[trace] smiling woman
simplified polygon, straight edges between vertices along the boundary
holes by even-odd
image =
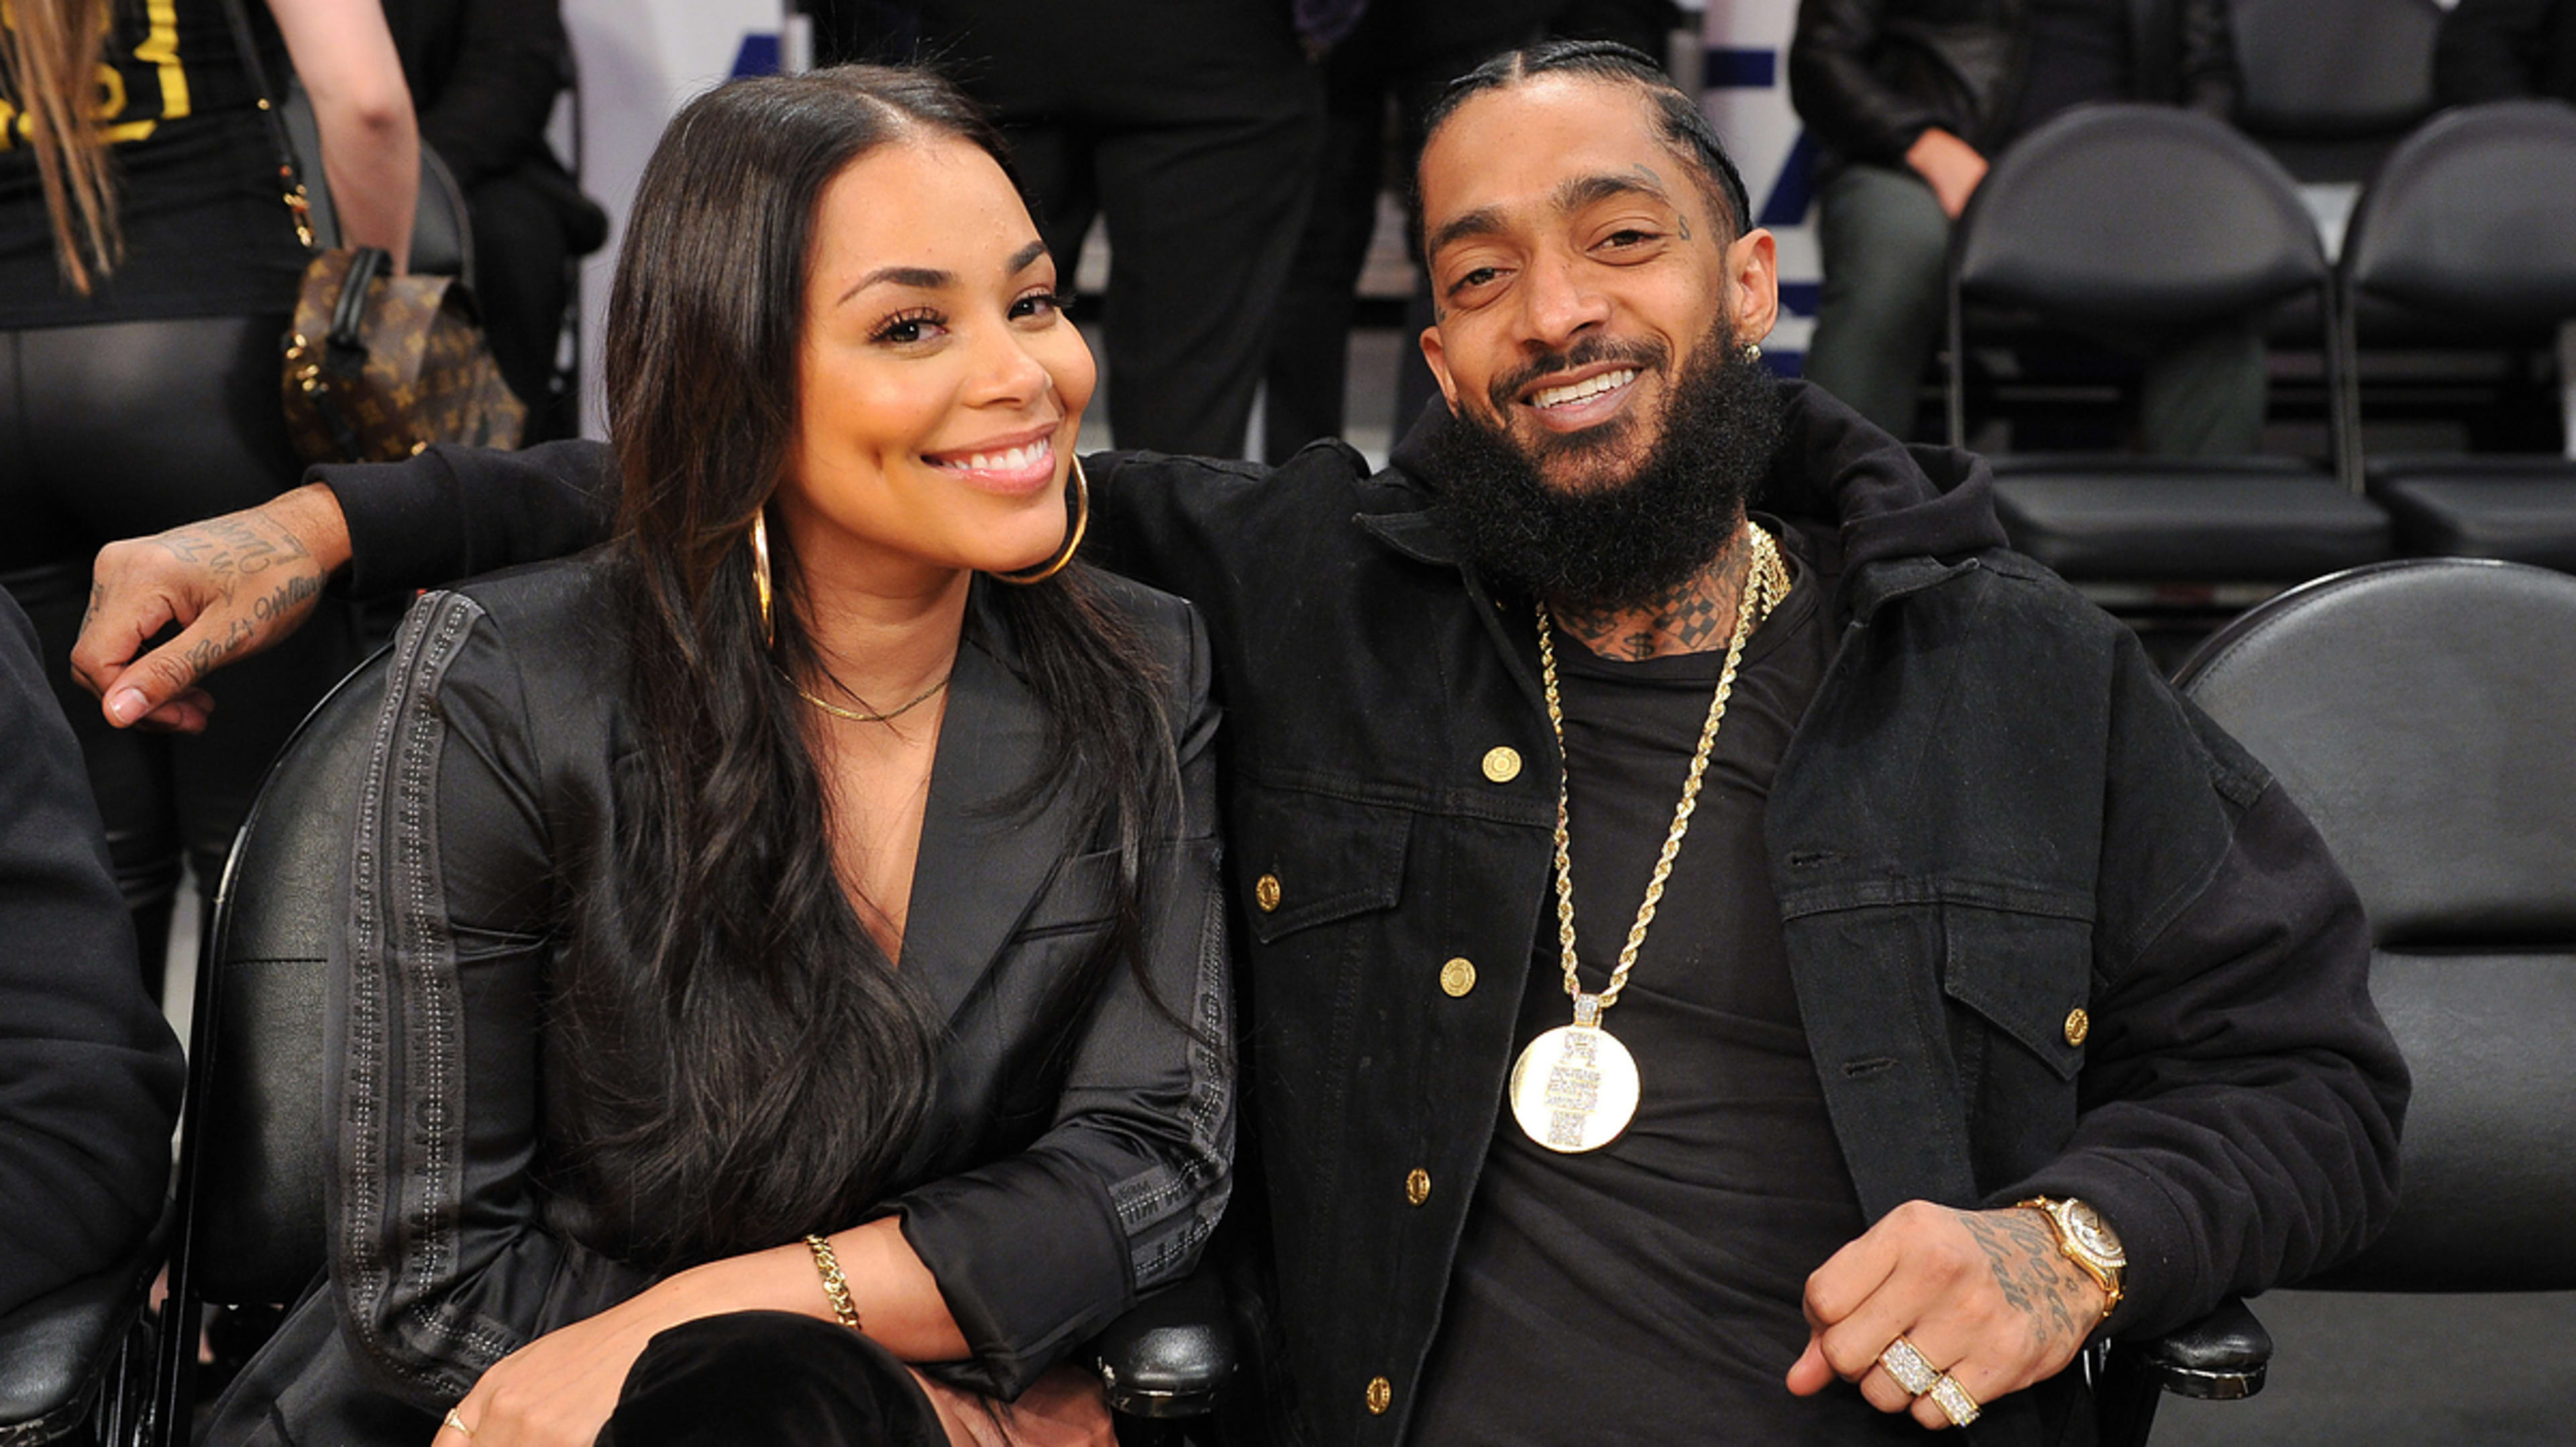
[[[1071,450],[1095,374],[993,132],[947,85],[920,73],[859,67],[722,87],[678,116],[646,172],[618,272],[608,335],[611,431],[624,486],[617,540],[593,555],[423,598],[404,629],[355,851],[352,941],[334,1008],[338,1170],[331,1274],[221,1403],[209,1441],[466,1444],[1107,1442],[1099,1386],[1056,1362],[1150,1289],[1189,1271],[1228,1194],[1233,1113],[1213,816],[1206,644],[1184,605],[1074,563],[1088,495]]]

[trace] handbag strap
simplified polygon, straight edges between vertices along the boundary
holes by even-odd
[[[283,200],[293,216],[299,239],[308,250],[316,249],[310,222],[310,201],[281,111],[274,102],[274,92],[257,50],[255,36],[245,0],[224,0],[224,7],[242,67],[265,119],[277,157],[278,180],[283,190]]]
[[[380,247],[355,248],[341,292],[331,312],[326,342],[328,351],[334,355],[352,349],[363,360],[365,349],[362,328],[370,285],[390,264],[390,255]]]

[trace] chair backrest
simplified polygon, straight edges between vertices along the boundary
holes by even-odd
[[[2325,578],[2255,608],[2215,636],[2183,667],[2181,687],[2264,763],[2313,820],[2360,893],[2373,936],[2372,992],[2414,1070],[2415,1091],[2405,1128],[2399,1209],[2387,1234],[2361,1258],[2319,1284],[2386,1290],[2538,1290],[2576,1287],[2576,1032],[2576,576],[2510,563],[2445,560],[2381,564]]]
[[[325,1265],[324,1182],[330,1156],[322,1077],[322,1030],[330,944],[346,925],[345,873],[370,735],[384,695],[387,655],[380,653],[345,678],[308,716],[275,762],[235,842],[217,898],[211,969],[203,970],[186,1137],[190,1168],[181,1183],[188,1291],[209,1301],[236,1303],[292,1301]]]
[[[2318,138],[2399,134],[2433,108],[2433,53],[2442,9],[2432,0],[2231,0],[2228,6],[2240,84],[2239,120],[2250,130],[2261,135]]]
[[[2540,332],[2576,316],[2576,108],[2559,101],[2507,101],[2453,110],[2432,120],[2394,148],[2355,204],[2339,263],[2350,297],[2381,300],[2496,333]]]
[[[1970,203],[1953,240],[1952,272],[1960,298],[2032,312],[2053,325],[2169,329],[2207,325],[2323,289],[2329,274],[2314,224],[2287,172],[2245,138],[2210,116],[2170,107],[2120,104],[2077,107],[2034,129],[1999,156]]]

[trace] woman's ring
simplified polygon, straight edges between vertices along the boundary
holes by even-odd
[[[461,1417],[456,1409],[452,1407],[445,1414],[442,1426],[447,1429],[452,1429],[469,1439],[473,1437],[473,1430]]]

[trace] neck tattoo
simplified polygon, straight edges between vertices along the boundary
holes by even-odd
[[[1617,609],[1558,609],[1553,616],[1563,631],[1597,656],[1636,663],[1661,656],[1712,651],[1724,647],[1737,617],[1747,576],[1750,547],[1746,538],[1757,530],[1739,527],[1707,566],[1687,580],[1634,605]]]

